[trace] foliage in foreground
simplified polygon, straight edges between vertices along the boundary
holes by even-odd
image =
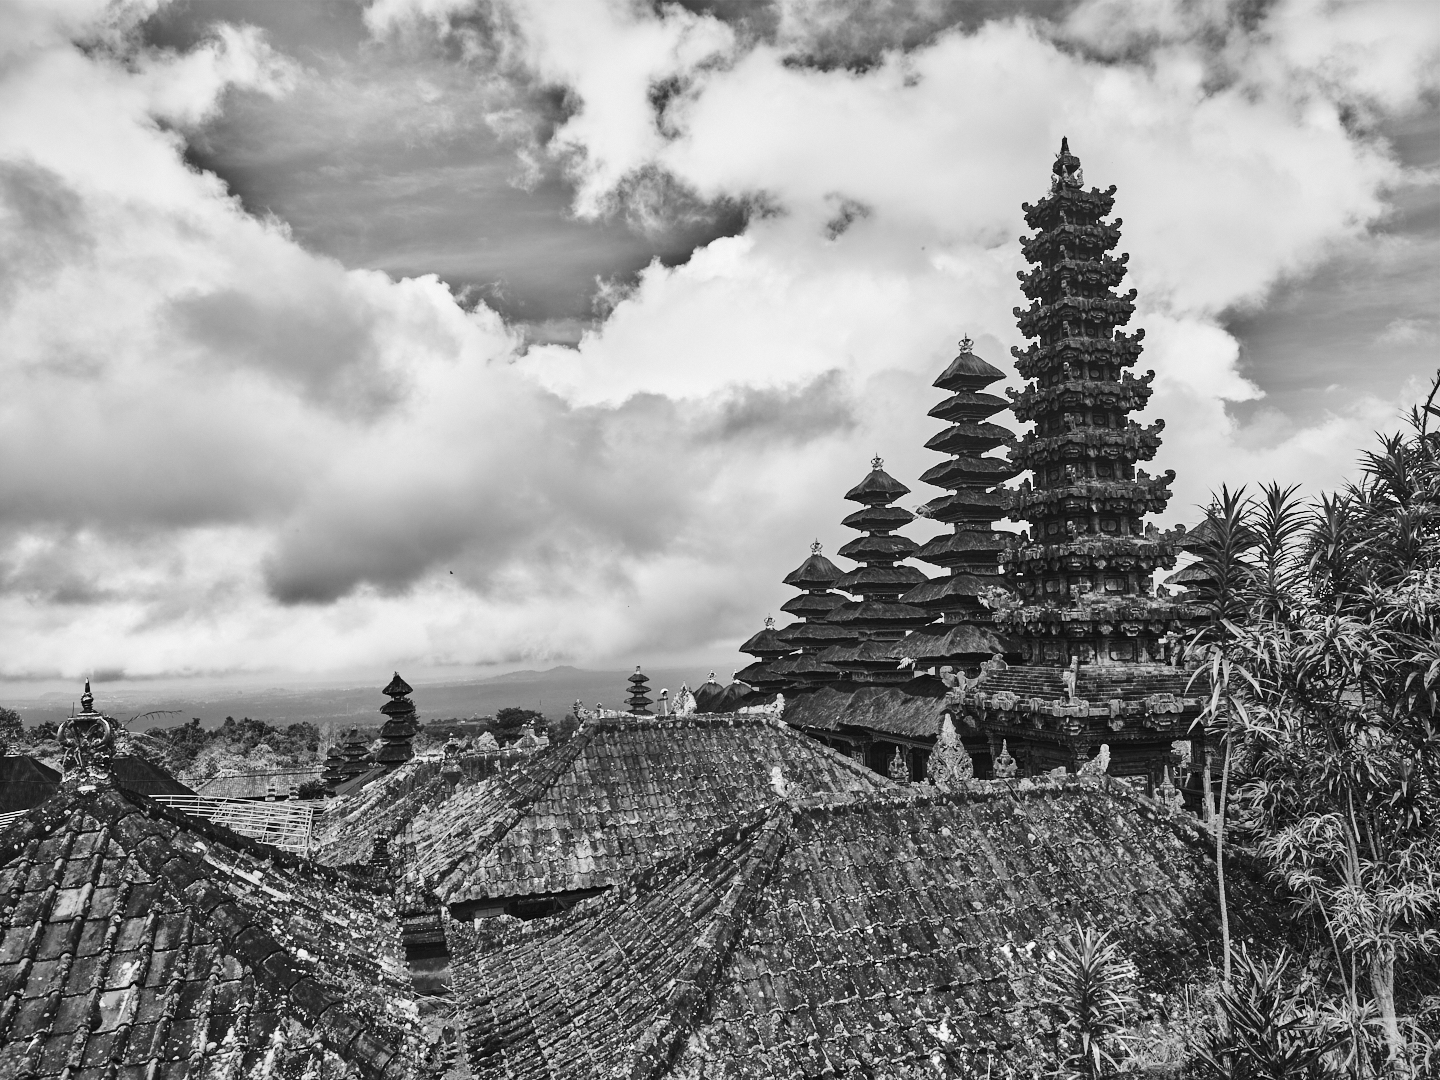
[[[1289,490],[1270,485],[1255,498],[1223,489],[1207,516],[1207,541],[1200,557],[1210,583],[1200,594],[1211,618],[1198,636],[1213,690],[1207,716],[1223,749],[1222,801],[1217,822],[1217,856],[1221,854],[1231,814],[1234,838],[1260,856],[1297,915],[1312,924],[1322,948],[1300,960],[1316,976],[1313,1008],[1278,1014],[1280,970],[1240,957],[1237,981],[1226,971],[1219,1039],[1206,1052],[1232,1076],[1423,1075],[1435,1062],[1440,980],[1440,515],[1440,434],[1429,429],[1440,412],[1431,398],[1409,418],[1409,432],[1387,437],[1363,459],[1360,482],[1307,508]],[[1269,1041],[1236,1041],[1245,1024],[1269,1010]],[[1293,1036],[1294,1072],[1275,1073],[1272,1059]]]

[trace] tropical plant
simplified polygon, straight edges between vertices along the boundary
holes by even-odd
[[[1137,974],[1135,965],[1124,956],[1117,942],[1111,940],[1108,933],[1085,929],[1077,924],[1069,937],[1061,938],[1040,975],[1042,998],[1057,1020],[1056,1041],[1058,1062],[1065,1075],[1094,1078],[1114,1075],[1120,1064],[1116,1057],[1123,1049],[1119,1034],[1126,1027],[1127,1015],[1137,1006],[1133,991]]]
[[[1198,1049],[1197,1060],[1203,1074],[1226,1080],[1324,1080],[1341,1075],[1331,1059],[1344,1037],[1327,1029],[1318,1021],[1314,1002],[1306,1000],[1291,969],[1292,958],[1283,948],[1273,964],[1257,961],[1243,947],[1235,956],[1238,978],[1231,987],[1222,989],[1216,1001],[1224,1021]]]
[[[1360,1076],[1375,1058],[1390,1073],[1405,1074],[1430,1051],[1414,1016],[1403,1017],[1397,1001],[1397,978],[1412,1008],[1420,1009],[1440,966],[1440,650],[1440,437],[1429,429],[1439,377],[1428,400],[1410,414],[1410,432],[1381,439],[1381,450],[1364,455],[1361,481],[1303,511],[1292,490],[1270,485],[1256,501],[1223,489],[1207,516],[1208,541],[1199,552],[1208,585],[1199,598],[1210,611],[1195,644],[1207,654],[1211,696],[1205,715],[1225,757],[1216,834],[1226,958],[1225,994],[1233,994],[1224,879],[1224,837],[1232,764],[1236,770],[1236,833],[1264,859],[1299,911],[1315,919],[1332,954],[1331,980],[1341,991],[1332,1011],[1348,1019],[1347,1067]]]

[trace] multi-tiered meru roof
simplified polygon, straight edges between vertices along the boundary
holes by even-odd
[[[740,652],[756,657],[755,661],[734,674],[735,679],[753,687],[765,695],[784,688],[786,678],[772,670],[772,663],[792,652],[794,648],[781,638],[773,618],[767,616],[763,629],[751,637],[738,648]]]
[[[846,598],[831,589],[843,574],[823,553],[818,539],[810,547],[810,557],[783,579],[784,583],[803,591],[780,606],[782,610],[800,619],[776,632],[778,639],[800,652],[770,662],[770,672],[792,684],[813,684],[831,681],[844,677],[841,670],[818,659],[817,654],[833,646],[853,644],[859,638],[854,630],[828,622],[828,615],[846,602]]]
[[[901,563],[919,550],[914,540],[895,532],[915,519],[911,512],[892,504],[911,490],[884,471],[882,458],[876,456],[866,477],[843,496],[848,500],[859,503],[864,508],[843,518],[842,524],[864,534],[841,547],[839,554],[861,564],[835,581],[833,587],[860,598],[836,607],[827,621],[858,635],[853,643],[834,645],[821,654],[820,660],[852,673],[855,682],[905,682],[911,674],[898,668],[894,648],[907,631],[933,621],[935,615],[921,607],[901,601],[901,596],[929,580],[920,569]]]
[[[1007,745],[1024,776],[1063,766],[1072,772],[1108,745],[1110,773],[1145,777],[1150,786],[1160,784],[1171,762],[1172,742],[1187,737],[1195,741],[1195,761],[1205,755],[1203,729],[1194,726],[1202,703],[1187,672],[1166,664],[1162,639],[1182,628],[1190,613],[1185,605],[1153,595],[1152,572],[1175,564],[1175,539],[1141,523],[1144,515],[1165,508],[1173,473],[1151,478],[1135,464],[1155,456],[1162,423],[1142,428],[1127,417],[1147,403],[1153,372],[1138,380],[1127,373],[1141,352],[1142,331],[1122,332],[1134,309],[1135,292],[1116,295],[1128,258],[1109,255],[1118,242],[1120,221],[1107,222],[1116,190],[1083,189],[1080,162],[1062,141],[1048,196],[1023,210],[1036,235],[1020,241],[1032,269],[1019,276],[1031,307],[1014,312],[1030,346],[1014,350],[1019,373],[1031,383],[1012,399],[1015,416],[1035,424],[1012,453],[1012,463],[1033,473],[1017,490],[1012,516],[1031,527],[1005,554],[1006,572],[1022,602],[1002,615],[1006,630],[1022,640],[1028,664],[996,668],[950,695],[966,721],[986,733],[993,750]]]
[[[949,574],[921,583],[901,597],[902,601],[941,615],[944,622],[921,627],[895,646],[893,657],[914,659],[916,668],[947,665],[972,671],[994,655],[1013,652],[1015,646],[997,634],[991,610],[980,599],[988,589],[1005,587],[997,558],[1010,538],[992,528],[994,522],[1008,513],[1010,493],[998,487],[1018,471],[1011,463],[985,452],[1014,442],[1013,432],[986,419],[1008,407],[1003,399],[982,390],[1005,375],[975,354],[969,337],[960,342],[960,353],[933,383],[951,394],[928,413],[950,425],[927,442],[926,447],[950,455],[948,460],[924,472],[921,480],[953,492],[923,505],[921,515],[953,525],[953,531],[931,539],[916,554],[916,558],[947,568]]]
[[[1084,189],[1080,163],[1064,142],[1054,164],[1051,192],[1035,205],[1023,204],[1027,224],[1037,232],[1020,242],[1032,269],[1019,275],[1031,306],[1014,310],[1021,332],[1032,341],[1025,350],[1014,349],[1017,369],[1031,384],[1012,398],[1015,417],[1035,424],[1012,453],[1012,464],[1032,472],[1016,493],[1012,517],[1030,523],[1030,530],[1007,555],[1007,573],[1024,602],[1008,625],[1028,641],[1031,663],[1148,662],[1162,656],[1160,638],[1179,627],[1184,614],[1178,605],[1152,596],[1151,572],[1175,564],[1173,540],[1142,524],[1143,515],[1165,509],[1174,472],[1152,477],[1135,464],[1154,458],[1164,421],[1143,428],[1128,418],[1149,400],[1153,371],[1138,380],[1128,373],[1142,351],[1143,330],[1122,332],[1134,310],[1135,291],[1117,295],[1129,257],[1110,255],[1120,239],[1120,219],[1108,222],[1116,190]]]

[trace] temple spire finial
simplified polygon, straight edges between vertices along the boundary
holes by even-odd
[[[817,555],[822,553],[822,545],[817,537],[810,546],[810,551],[812,555]]]
[[[974,343],[968,334],[964,334],[958,343],[961,353],[966,355],[973,354]]]
[[[65,780],[75,782],[79,792],[92,792],[100,784],[109,782],[115,751],[116,736],[119,725],[112,719],[93,709],[93,697],[88,678],[81,699],[82,711],[62,721],[56,738],[62,747],[62,768]]]
[[[883,468],[883,459],[878,453],[871,459],[871,466],[872,470],[879,470]]]

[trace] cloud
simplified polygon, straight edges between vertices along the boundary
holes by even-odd
[[[570,403],[537,385],[516,362],[520,339],[485,305],[466,311],[434,275],[398,280],[306,251],[281,222],[249,215],[212,175],[187,167],[173,124],[201,123],[232,92],[284,93],[269,44],[254,31],[235,31],[185,53],[145,50],[128,37],[110,53],[43,47],[0,86],[0,323],[7,342],[0,376],[0,600],[9,671],[72,671],[107,665],[140,676],[161,671],[325,666],[395,653],[479,663],[488,657],[597,651],[604,619],[563,625],[558,613],[573,602],[591,610],[635,589],[642,562],[669,559],[734,498],[714,487],[727,468],[772,447],[824,440],[849,422],[841,385],[670,396],[636,392],[609,404]]]
[[[1020,201],[1041,196],[1060,135],[1069,135],[1095,184],[1114,184],[1156,388],[1151,415],[1170,419],[1159,466],[1179,471],[1172,521],[1220,482],[1273,477],[1332,485],[1400,401],[1382,384],[1304,420],[1271,412],[1233,325],[1268,310],[1337,251],[1365,245],[1408,175],[1370,121],[1418,102],[1440,30],[1388,7],[1368,26],[1352,7],[1159,5],[1127,23],[1110,4],[1081,4],[1053,19],[961,16],[947,5],[892,3],[887,21],[857,5],[794,2],[751,14],[615,3],[532,4],[382,1],[364,10],[376,50],[393,49],[368,92],[351,69],[293,60],[256,29],[218,27],[179,48],[143,45],[132,17],[25,9],[20,62],[0,77],[0,616],[9,672],[325,671],[367,666],[722,654],[788,593],[778,582],[817,532],[830,551],[843,541],[841,496],[878,452],[903,482],[931,464],[933,381],[965,332],[1000,366],[1017,339]],[[405,201],[413,192],[548,183],[558,169],[569,179],[575,216],[660,236],[695,230],[694,245],[627,278],[618,266],[598,319],[582,327],[565,308],[549,345],[504,320],[457,267],[429,265],[446,233],[475,229],[464,202]],[[327,229],[363,235],[371,209],[415,222],[404,274],[373,269],[363,243],[322,245],[253,198],[278,160],[312,178],[315,200],[337,178]],[[252,139],[245,202],[198,162],[240,134]],[[356,167],[375,145],[341,127],[353,92],[356,123],[402,132]],[[1390,309],[1369,335],[1399,341],[1418,314]],[[453,159],[443,178],[405,166],[411,150]],[[580,258],[558,231],[535,265]],[[287,115],[267,160],[263,118]],[[497,130],[516,157],[493,153]],[[735,235],[713,235],[722,211]]]

